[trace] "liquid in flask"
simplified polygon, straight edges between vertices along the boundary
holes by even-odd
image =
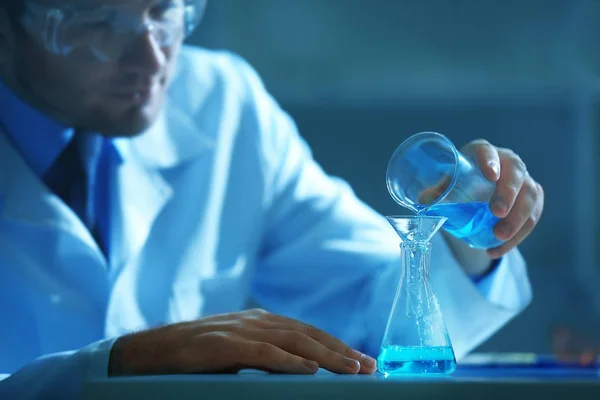
[[[417,215],[419,216],[395,216],[387,218],[401,238],[401,276],[386,327],[379,355],[377,360],[378,370],[386,376],[412,374],[451,374],[456,368],[455,355],[439,305],[436,295],[429,282],[429,270],[431,254],[431,240],[434,235],[446,221],[445,217]]]

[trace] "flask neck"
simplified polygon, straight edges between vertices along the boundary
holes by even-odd
[[[424,279],[428,279],[429,275],[429,271],[431,250],[431,245],[429,241],[403,241],[400,245],[401,256],[402,260],[403,276],[404,281],[408,284],[420,282]]]

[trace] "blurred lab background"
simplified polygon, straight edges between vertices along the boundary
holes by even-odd
[[[385,166],[394,149],[407,137],[423,130],[445,133],[458,146],[482,136],[498,146],[512,148],[525,160],[532,176],[545,187],[546,209],[536,232],[520,248],[527,260],[534,291],[534,303],[524,312],[478,350],[552,352],[554,331],[561,328],[600,343],[600,266],[596,249],[600,216],[596,207],[600,182],[600,119],[599,86],[600,58],[600,0],[209,0],[205,20],[191,39],[192,44],[218,49],[230,49],[247,59],[259,73],[270,91],[295,120],[321,165],[330,173],[348,180],[360,198],[382,213],[399,213],[385,186]]]

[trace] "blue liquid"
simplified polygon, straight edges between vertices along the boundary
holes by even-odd
[[[382,347],[377,362],[379,371],[386,375],[423,374],[451,374],[456,368],[456,363],[454,353],[452,347],[442,347],[389,346]]]
[[[477,248],[487,249],[499,246],[503,243],[494,236],[493,232],[493,228],[500,219],[492,214],[487,203],[481,202],[472,202],[468,203],[453,203],[439,204],[423,211],[425,215],[438,216],[443,216],[449,218],[442,227],[447,231],[456,237],[465,241],[472,247]]]

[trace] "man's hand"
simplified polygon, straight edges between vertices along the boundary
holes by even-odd
[[[475,160],[486,178],[491,181],[496,183],[496,188],[490,203],[490,209],[494,215],[502,219],[494,226],[494,235],[505,243],[501,246],[488,250],[487,254],[492,258],[499,258],[522,242],[532,231],[541,217],[544,205],[544,192],[542,186],[529,175],[525,164],[518,155],[509,149],[497,148],[484,140],[474,140],[460,150],[465,154]]]
[[[124,336],[116,340],[111,353],[108,375],[172,374],[199,373],[234,373],[245,368],[259,369],[272,372],[302,374],[313,374],[321,367],[333,372],[346,374],[373,373],[376,368],[375,360],[351,348],[332,336],[316,328],[298,321],[256,309],[241,312],[219,315],[194,321],[170,325]]]

